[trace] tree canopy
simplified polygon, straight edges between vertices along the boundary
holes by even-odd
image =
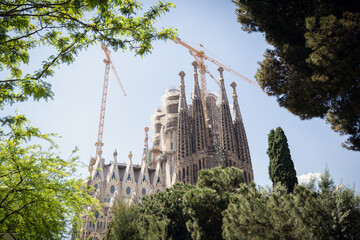
[[[0,80],[0,109],[3,110],[6,106],[32,99],[36,101],[51,99],[54,94],[51,89],[51,83],[46,79],[54,74],[54,68],[64,64],[72,64],[79,53],[92,45],[103,43],[115,51],[128,49],[141,56],[151,53],[153,40],[165,40],[175,35],[176,30],[172,28],[156,28],[155,24],[159,17],[170,10],[175,4],[160,1],[145,11],[138,0],[126,0],[122,1],[112,0],[97,1],[91,0],[39,0],[29,1],[23,0],[15,1],[5,0],[0,2],[0,70],[3,74]],[[63,239],[69,236],[71,230],[75,238],[81,225],[81,214],[94,214],[86,209],[97,210],[99,203],[88,194],[93,190],[87,188],[81,180],[76,178],[77,157],[71,157],[67,160],[62,159],[53,138],[55,134],[44,134],[30,124],[24,115],[15,114],[0,117],[0,233],[8,233],[20,239]],[[49,55],[42,62],[35,71],[23,72],[24,67],[32,62],[38,48],[46,48]]]
[[[91,0],[63,0],[9,1],[1,1],[0,16],[0,71],[7,71],[10,75],[5,79],[0,79],[0,107],[3,108],[5,104],[25,101],[32,97],[34,100],[47,99],[53,96],[49,83],[44,80],[54,74],[54,68],[62,64],[71,64],[81,50],[85,50],[90,46],[102,42],[116,51],[120,49],[130,49],[137,55],[142,56],[151,52],[153,40],[167,39],[174,35],[176,31],[171,28],[157,30],[154,25],[160,16],[171,9],[175,4],[160,1],[147,11],[142,11],[142,4],[135,0],[118,1],[114,0],[95,1]],[[47,47],[50,55],[42,63],[38,70],[28,73],[23,73],[22,67],[31,62],[31,52],[39,47]]]
[[[309,119],[315,117],[326,118],[332,129],[337,132],[348,137],[343,146],[351,150],[360,151],[360,57],[360,39],[359,35],[360,27],[360,2],[355,0],[343,2],[339,1],[312,0],[306,1],[293,1],[233,0],[237,7],[238,20],[242,25],[242,29],[250,33],[255,32],[263,32],[267,42],[275,47],[266,51],[264,60],[260,63],[260,67],[255,77],[261,86],[268,94],[276,97],[279,104],[302,119]]]
[[[85,187],[83,180],[74,178],[77,164],[77,158],[72,156],[67,160],[61,159],[56,151],[57,147],[52,139],[53,135],[43,134],[36,128],[29,126],[28,122],[23,115],[18,115],[11,119],[9,126],[9,131],[2,131],[0,135],[0,232],[12,234],[18,239],[63,239],[72,234],[78,234],[81,226],[80,218],[86,208],[91,205],[95,210],[98,205],[97,201],[90,196],[92,189]],[[30,143],[35,137],[39,143]]]
[[[360,236],[360,229],[357,227],[360,223],[360,197],[352,190],[341,185],[336,187],[331,179],[327,169],[322,176],[317,190],[308,186],[296,186],[292,194],[288,194],[285,188],[279,184],[274,186],[274,189],[257,188],[254,186],[244,186],[232,197],[229,205],[224,214],[223,235],[225,239],[230,240],[240,239],[269,240],[290,239],[294,240],[311,239],[318,240],[327,239],[331,240],[340,239],[358,239]]]
[[[286,187],[289,192],[292,192],[295,186],[299,182],[297,181],[296,172],[293,162],[291,158],[290,150],[288,144],[287,139],[284,132],[280,126],[276,130],[272,129],[268,136],[268,148],[267,153],[270,159],[269,170],[269,174],[270,178],[274,185],[277,183],[281,183]]]

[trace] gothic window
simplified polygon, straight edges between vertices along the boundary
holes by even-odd
[[[199,170],[201,170],[201,160],[199,160]]]
[[[131,182],[131,176],[129,172],[127,180],[129,181],[130,180]]]
[[[173,150],[173,142],[171,142],[171,150]]]
[[[127,187],[126,190],[127,195],[130,195],[131,190],[130,187]]]
[[[188,178],[189,175],[189,167],[187,165],[187,169],[186,174]]]
[[[110,188],[110,192],[113,193],[115,192],[115,187],[112,185]]]
[[[170,135],[171,140],[173,137],[173,132],[171,130]]]
[[[95,190],[94,190],[96,193],[98,186],[98,184],[95,184],[94,186]]]
[[[159,176],[157,182],[157,183],[161,183],[160,178]]]
[[[144,174],[142,182],[146,182],[146,176]]]
[[[179,169],[179,176],[178,174],[179,178],[179,181],[181,181],[181,171]]]
[[[144,187],[142,190],[142,195],[145,195],[146,193],[146,189]]]
[[[185,168],[183,168],[183,179],[185,179]]]
[[[247,174],[245,170],[244,173],[245,181],[247,184]]]
[[[100,228],[102,228],[102,222],[100,222]]]
[[[251,180],[251,176],[249,172],[248,174],[248,180],[250,183]]]
[[[96,177],[99,178],[100,176],[99,172],[98,170],[95,176],[96,179]]]
[[[113,172],[111,179],[116,179],[115,172]]]
[[[90,220],[89,225],[90,228],[92,226],[92,222]]]

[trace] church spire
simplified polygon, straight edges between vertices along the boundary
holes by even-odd
[[[193,86],[192,99],[201,98],[201,94],[198,80],[198,75],[197,71],[198,65],[197,61],[195,61],[191,64],[194,66],[194,73],[193,71],[194,81]]]
[[[148,133],[149,129],[150,128],[146,127],[144,129],[145,132],[144,145],[142,157],[142,161],[146,163],[147,165],[148,167],[150,163],[149,160],[149,156],[148,139]]]
[[[233,81],[230,85],[233,89],[232,95],[233,99],[233,118],[234,122],[238,121],[242,122],[242,118],[239,105],[238,103],[238,99],[236,89],[237,84],[234,82]]]
[[[194,81],[192,99],[192,120],[193,138],[192,136],[193,145],[192,149],[194,153],[195,152],[206,149],[207,147],[207,139],[206,132],[205,117],[203,107],[198,79],[198,75],[197,70],[198,64],[195,60],[192,64],[194,67]]]
[[[191,148],[190,141],[191,143],[190,136],[190,127],[189,118],[187,110],[187,106],[185,93],[185,89],[184,78],[185,74],[182,70],[179,74],[181,78],[181,82],[180,86],[181,92],[179,101],[178,122],[178,135],[177,133],[178,141],[177,147],[178,159],[179,161],[189,155],[190,155]]]
[[[184,78],[185,74],[182,70],[179,74],[180,78],[181,77],[180,92],[179,107],[179,111],[178,109],[179,113],[181,111],[186,111],[187,109],[186,97],[185,93],[185,89]]]
[[[220,74],[220,84],[221,82],[220,89],[220,142],[222,148],[223,146],[224,150],[226,150],[235,153],[237,153],[235,145],[235,139],[233,126],[228,100],[226,93],[224,82],[223,73],[223,68],[219,66],[218,70]]]
[[[219,80],[220,82],[220,104],[228,104],[228,99],[226,93],[224,82],[223,73],[224,69],[221,67],[219,67],[218,70],[220,74]]]
[[[233,104],[234,126],[234,131],[236,143],[236,147],[238,156],[239,161],[240,160],[239,164],[244,167],[243,168],[244,173],[246,182],[249,183],[254,180],[253,179],[253,173],[251,159],[245,130],[241,114],[236,91],[236,86],[237,86],[235,82],[231,82],[231,86],[233,89]]]

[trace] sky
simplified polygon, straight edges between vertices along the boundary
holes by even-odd
[[[260,89],[225,71],[224,78],[229,101],[232,102],[230,82],[237,82],[238,98],[248,140],[256,183],[262,186],[271,185],[268,173],[269,158],[266,153],[268,144],[267,136],[271,129],[281,126],[286,134],[293,162],[298,176],[303,179],[310,175],[318,176],[327,166],[336,184],[343,184],[360,192],[360,178],[358,172],[360,168],[360,153],[343,149],[341,144],[346,138],[332,131],[324,119],[301,120],[284,108],[279,107],[275,97],[269,97]],[[150,127],[150,140],[153,135],[151,124],[151,116],[161,105],[160,98],[168,88],[178,87],[180,83],[179,72],[184,70],[186,94],[189,102],[191,92],[193,68],[191,64],[194,60],[187,49],[170,41],[155,41],[152,53],[143,58],[134,56],[132,52],[111,52],[112,59],[127,94],[123,95],[114,75],[110,73],[103,141],[103,154],[106,164],[110,162],[115,148],[118,153],[118,162],[127,162],[129,150],[133,152],[133,163],[140,163],[144,140],[144,127]],[[54,100],[37,102],[32,101],[4,108],[3,115],[13,114],[16,110],[30,118],[32,126],[39,127],[43,133],[56,132],[62,137],[56,140],[62,158],[68,158],[76,145],[79,149],[78,154],[82,162],[88,164],[91,156],[95,155],[95,143],[97,139],[105,65],[102,60],[106,57],[98,44],[79,54],[74,64],[64,65],[55,70],[55,75],[48,79],[55,94]],[[264,35],[257,33],[249,34],[243,31],[236,18],[235,6],[231,1],[215,0],[179,0],[174,2],[176,7],[162,17],[156,26],[173,27],[178,28],[179,38],[198,50],[201,42],[205,47],[205,53],[254,81],[254,76],[266,49],[272,47],[265,43]],[[48,51],[45,47],[31,53],[31,61],[36,63],[47,57]],[[207,75],[207,90],[219,93],[219,86]],[[218,78],[217,66],[210,62],[206,62],[211,73]],[[87,167],[79,169],[77,176],[86,178],[88,174]],[[157,1],[146,1],[145,10],[152,4]],[[30,64],[28,70],[35,66]]]

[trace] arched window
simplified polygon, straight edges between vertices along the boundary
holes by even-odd
[[[183,168],[183,180],[185,180],[185,168]]]
[[[181,171],[179,169],[179,176],[178,174],[179,178],[179,181],[181,181]]]
[[[249,182],[247,180],[247,175],[246,171],[244,171],[245,183]]]
[[[199,160],[199,170],[201,170],[201,160]]]
[[[116,179],[115,172],[113,172],[111,180],[112,179]]]
[[[115,188],[113,184],[110,188],[110,192],[113,193],[115,192]]]
[[[187,166],[186,174],[188,178],[189,175],[189,166]]]

